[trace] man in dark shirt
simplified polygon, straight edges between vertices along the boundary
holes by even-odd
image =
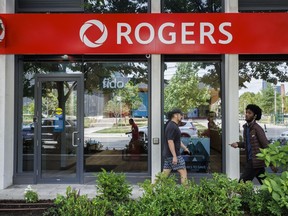
[[[183,158],[180,154],[180,150],[181,146],[186,152],[190,153],[188,149],[181,141],[181,132],[178,125],[181,120],[183,115],[180,109],[175,109],[170,112],[167,115],[169,121],[166,123],[165,130],[165,136],[163,154],[164,159],[163,174],[166,176],[168,176],[172,170],[177,170],[179,173],[181,177],[181,182],[182,184],[186,184],[187,180],[187,172],[184,159]]]

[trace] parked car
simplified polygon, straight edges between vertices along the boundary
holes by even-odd
[[[61,147],[57,144],[59,143],[60,136],[57,136],[57,132],[56,134],[54,129],[58,127],[55,124],[55,119],[53,118],[43,118],[41,128],[42,128],[41,132],[42,146],[43,149],[51,150],[55,149],[59,149]],[[30,123],[30,124],[22,126],[23,151],[26,152],[33,152],[34,148],[34,123]],[[67,119],[69,120],[65,120],[65,124],[64,128],[65,134],[65,144],[68,149],[68,151],[72,151],[73,150],[72,143],[72,133],[75,129],[76,125],[76,121]]]
[[[281,133],[279,139],[278,139],[281,143],[283,145],[287,143],[288,141],[288,131],[285,131]]]
[[[196,127],[194,125],[192,121],[184,120],[182,120],[179,124],[179,128],[181,132],[181,136],[184,137],[196,137],[198,136],[198,132]],[[139,135],[141,140],[148,140],[148,126],[143,126],[145,127],[139,127]]]
[[[194,125],[192,121],[184,120],[182,120],[179,124],[179,128],[181,132],[181,136],[184,137],[196,137],[198,136],[198,132],[196,127]]]

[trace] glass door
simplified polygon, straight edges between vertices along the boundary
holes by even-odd
[[[35,129],[35,137],[37,149],[35,164],[36,170],[37,182],[47,182],[80,183],[84,180],[81,176],[83,172],[83,99],[83,74],[46,74],[46,75],[36,75],[36,97],[35,116],[34,121]]]

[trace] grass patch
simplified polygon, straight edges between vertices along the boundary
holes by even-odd
[[[196,122],[193,122],[194,126],[196,127],[198,131],[201,130],[206,130],[207,128],[208,127],[204,126],[203,125]]]
[[[93,133],[125,133],[130,131],[131,129],[131,127],[129,126],[120,126],[116,127],[115,125],[115,127],[103,129],[95,132]]]

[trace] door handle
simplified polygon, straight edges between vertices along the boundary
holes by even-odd
[[[74,147],[78,147],[78,144],[75,144],[75,134],[76,134],[80,133],[77,131],[73,132],[72,133],[72,146]],[[79,140],[78,138],[77,140]]]

